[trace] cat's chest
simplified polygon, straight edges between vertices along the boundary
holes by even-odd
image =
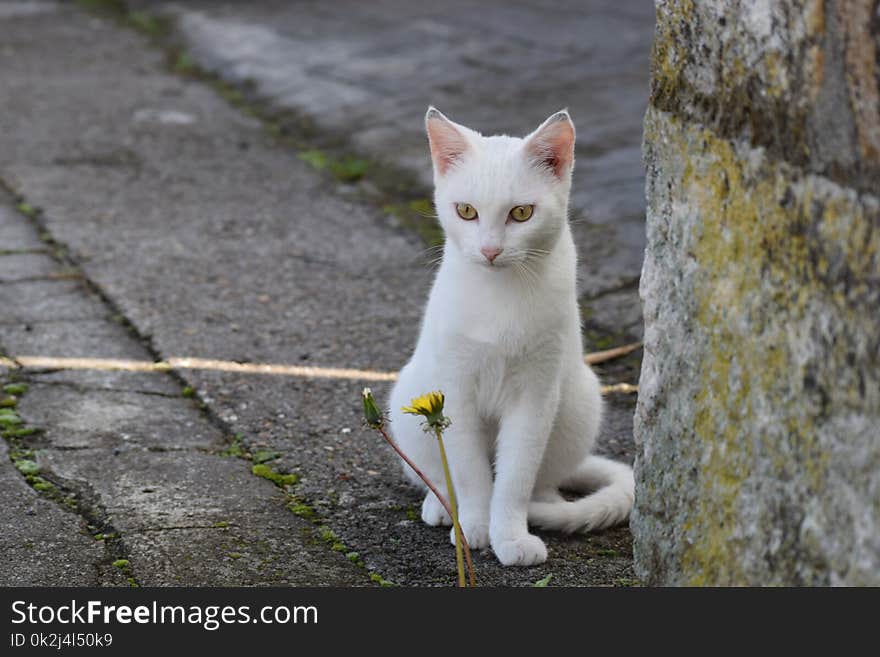
[[[439,329],[444,341],[459,342],[471,347],[499,353],[520,353],[548,334],[559,331],[566,313],[560,304],[565,301],[548,295],[525,295],[514,291],[494,292],[478,289],[459,288],[456,294],[449,295],[434,307],[430,318]]]
[[[469,391],[479,413],[487,419],[498,419],[510,405],[539,380],[547,383],[557,375],[561,345],[559,339],[551,336],[528,341],[484,342],[460,333],[450,335],[435,356],[444,375],[442,379],[448,381],[452,389]]]

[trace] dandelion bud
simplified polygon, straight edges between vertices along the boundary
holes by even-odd
[[[364,417],[367,425],[374,429],[381,428],[384,424],[384,417],[375,403],[370,387],[363,388],[363,407]]]

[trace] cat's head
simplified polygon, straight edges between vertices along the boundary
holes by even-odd
[[[483,136],[478,132],[452,122],[432,106],[426,114],[426,125],[434,168],[435,206],[448,241],[469,261],[486,266],[503,267],[528,259],[544,257],[553,247],[567,221],[567,210],[574,156],[575,129],[566,110],[555,113],[531,134],[523,138],[504,136]]]

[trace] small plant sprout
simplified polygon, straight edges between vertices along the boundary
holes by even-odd
[[[458,568],[458,586],[476,586],[470,549],[458,523],[457,509],[455,505],[453,489],[441,437],[442,431],[451,422],[442,415],[444,397],[441,393],[434,393],[413,400],[410,407],[404,408],[405,412],[426,416],[426,430],[435,432],[441,449],[448,488],[450,492],[451,503],[442,495],[431,481],[400,448],[387,432],[385,427],[387,420],[376,404],[370,388],[364,388],[362,396],[365,424],[378,433],[422,480],[428,488],[437,498],[452,519],[455,527],[457,564]],[[466,561],[468,576],[466,581],[462,559],[462,552]]]

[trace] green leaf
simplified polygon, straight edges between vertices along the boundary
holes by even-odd
[[[12,412],[0,412],[0,425],[4,426],[9,427],[22,424],[22,420],[16,413]],[[8,411],[11,409],[0,409],[0,410],[4,411]]]
[[[330,163],[330,167],[332,172],[337,179],[343,182],[355,182],[365,175],[369,167],[369,162],[351,156],[347,156],[341,160]]]
[[[538,588],[547,587],[552,579],[554,574],[550,573],[547,576],[535,582],[533,586]]]
[[[251,457],[254,464],[262,464],[276,459],[282,456],[281,452],[266,450],[256,450]]]
[[[34,216],[36,214],[36,210],[32,206],[25,202],[20,202],[17,206],[18,211],[27,216],[30,217]]]
[[[20,459],[15,462],[15,466],[21,473],[21,474],[26,476],[31,475],[37,475],[41,469],[37,463],[28,459]]]
[[[328,166],[329,158],[325,153],[319,150],[307,150],[298,154],[299,158],[314,168],[320,170],[324,169]]]

